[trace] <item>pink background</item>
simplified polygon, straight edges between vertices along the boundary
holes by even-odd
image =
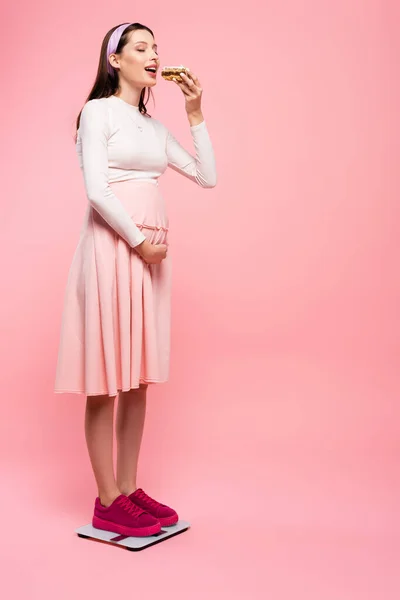
[[[106,598],[128,596],[184,600],[225,599],[390,600],[399,598],[399,418],[399,190],[399,4],[387,0],[246,2],[236,8],[225,2],[134,4],[121,0],[117,5],[69,1],[9,4],[2,25],[3,125],[1,240],[2,273],[1,350],[2,365],[1,468],[2,585],[12,598]],[[168,384],[149,389],[149,409],[139,480],[148,492],[173,505],[192,525],[191,531],[136,555],[77,538],[73,529],[90,521],[96,490],[87,455],[83,432],[84,396],[54,396],[53,390],[62,301],[68,271],[84,214],[86,199],[73,144],[74,121],[94,80],[102,37],[113,24],[138,20],[154,28],[163,64],[186,63],[199,76],[204,88],[204,112],[215,147],[219,178],[216,189],[204,191],[170,170],[161,182],[169,206],[174,274],[171,378]],[[160,80],[149,112],[166,123],[181,142],[191,149],[189,130],[179,89]]]

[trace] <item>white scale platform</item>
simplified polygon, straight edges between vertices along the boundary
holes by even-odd
[[[120,535],[116,533],[94,528],[90,523],[75,530],[79,537],[103,542],[122,547],[131,551],[139,551],[182,533],[191,527],[189,522],[179,520],[174,526],[164,528],[156,535],[144,537],[136,537]]]

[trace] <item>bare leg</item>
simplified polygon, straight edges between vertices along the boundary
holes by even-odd
[[[116,427],[117,441],[117,484],[122,493],[128,495],[137,489],[136,483],[139,453],[143,434],[146,410],[146,399],[147,385],[142,385],[137,389],[133,389],[127,392],[121,392],[119,396]]]
[[[85,433],[88,450],[98,489],[98,495],[103,506],[109,506],[121,492],[119,490],[115,480],[113,464],[113,428],[114,406],[115,396],[111,397],[107,396],[88,396],[87,399],[85,417]]]

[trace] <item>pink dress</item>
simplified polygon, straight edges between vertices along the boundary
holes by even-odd
[[[55,392],[114,396],[120,391],[139,387],[140,383],[159,383],[167,381],[169,373],[170,347],[171,263],[169,255],[158,265],[147,265],[133,248],[147,238],[152,243],[168,243],[169,222],[165,202],[158,187],[158,178],[170,166],[204,188],[214,187],[216,183],[215,157],[205,121],[190,128],[195,148],[195,157],[187,152],[158,120],[142,115],[137,108],[115,96],[87,101],[82,111],[76,149],[83,174],[88,206],[80,237],[69,272],[65,293],[56,373]]]

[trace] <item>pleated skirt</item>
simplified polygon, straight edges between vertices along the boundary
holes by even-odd
[[[137,252],[126,243],[89,204],[79,240],[68,275],[62,313],[55,386],[55,393],[81,393],[87,395],[104,395],[113,396],[122,391],[138,388],[140,384],[167,382],[169,373],[170,351],[171,279],[171,260],[169,255],[158,265],[147,265]],[[156,180],[131,180],[110,184],[114,192],[128,211],[133,221],[151,243],[168,243],[168,232],[169,224],[165,203]]]

